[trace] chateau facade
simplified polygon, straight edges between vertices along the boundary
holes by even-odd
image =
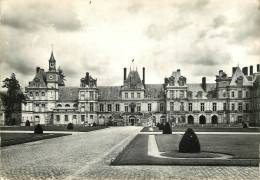
[[[165,122],[185,124],[199,124],[240,123],[244,122],[254,124],[258,123],[259,119],[260,87],[259,89],[260,69],[259,63],[257,66],[257,72],[253,73],[253,66],[250,66],[249,72],[247,66],[242,70],[238,67],[234,67],[231,78],[221,69],[216,77],[216,83],[206,83],[206,77],[202,77],[202,83],[186,84],[186,78],[182,75],[180,70],[175,71],[167,78],[165,78],[163,84],[145,84],[145,68],[142,69],[142,80],[137,70],[131,70],[127,75],[127,68],[123,69],[123,82],[122,86],[98,86],[96,80],[87,72],[80,81],[79,87],[66,87],[63,79],[64,75],[61,69],[56,67],[56,61],[52,52],[49,61],[49,69],[46,73],[43,69],[36,67],[36,74],[34,78],[25,89],[27,105],[22,104],[22,124],[24,125],[27,120],[33,124],[67,124],[71,122],[74,124],[90,124],[95,123],[101,125],[113,124],[122,125],[147,125],[159,122]]]

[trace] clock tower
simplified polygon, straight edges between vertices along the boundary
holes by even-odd
[[[49,71],[56,71],[56,61],[53,54],[53,52],[52,50],[51,56],[49,60]]]

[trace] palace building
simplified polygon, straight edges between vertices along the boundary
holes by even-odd
[[[180,70],[174,71],[165,79],[163,84],[146,84],[145,79],[145,68],[142,69],[142,80],[137,70],[130,69],[128,74],[126,68],[123,69],[123,82],[121,86],[98,86],[97,79],[93,78],[88,72],[80,80],[79,87],[66,87],[63,79],[64,75],[61,69],[56,67],[56,61],[52,52],[49,61],[49,69],[47,72],[39,67],[36,68],[36,75],[25,89],[27,105],[22,104],[22,124],[24,125],[27,120],[33,124],[67,124],[70,122],[74,124],[90,124],[95,123],[99,125],[150,125],[159,122],[167,122],[181,124],[226,124],[240,123],[244,122],[254,124],[258,123],[259,119],[260,89],[260,64],[257,65],[257,72],[253,73],[253,66],[246,67],[241,70],[240,67],[233,67],[233,71],[231,76],[220,70],[215,83],[207,83],[204,76],[201,83],[187,83],[186,77],[182,75]]]

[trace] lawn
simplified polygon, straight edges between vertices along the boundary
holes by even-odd
[[[250,128],[232,127],[217,127],[211,126],[213,127],[207,127],[191,126],[192,129],[196,132],[259,132],[259,128]],[[172,127],[172,132],[184,132],[190,127],[176,126],[174,127]],[[145,127],[140,131],[143,132],[151,132],[150,129],[150,127]],[[152,127],[153,129],[152,133],[153,132],[161,132],[163,131],[158,129],[160,128],[156,127]]]
[[[108,126],[86,126],[74,125],[74,128],[72,130],[68,130],[67,127],[67,125],[41,125],[43,129],[43,131],[70,131],[87,132],[101,129],[108,128]],[[2,126],[1,128],[0,126],[0,130],[17,131],[34,131],[35,126]]]
[[[148,156],[148,135],[139,134],[135,137],[119,155],[110,165],[223,165],[227,166],[231,165],[246,166],[259,166],[259,135],[198,135],[201,145],[201,150],[205,152],[196,155],[201,159],[194,159],[194,154],[187,154],[184,156],[178,153],[178,144],[181,139],[182,135],[156,135],[156,141],[160,152],[162,156],[165,151],[165,156],[178,158],[185,157],[184,159],[171,159]],[[206,153],[213,152],[225,154],[231,154],[235,156],[231,159],[203,159],[203,157],[217,157]],[[173,157],[171,153],[176,153]],[[186,158],[188,157],[193,158],[193,159]]]
[[[34,141],[38,141],[40,140],[54,138],[68,135],[72,135],[68,133],[60,134],[62,133],[52,134],[48,133],[46,134],[42,134],[24,133],[5,133],[1,132],[1,147],[13,145],[25,143]]]

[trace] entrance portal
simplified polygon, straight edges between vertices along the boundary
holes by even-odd
[[[129,119],[129,123],[133,126],[134,125],[136,121],[136,117],[134,116],[130,116]]]
[[[204,115],[201,115],[199,119],[199,124],[206,124],[206,119]]]
[[[192,115],[189,115],[188,118],[188,124],[194,124],[194,119]]]
[[[218,124],[218,117],[215,115],[213,115],[211,119],[213,125],[214,124]]]

